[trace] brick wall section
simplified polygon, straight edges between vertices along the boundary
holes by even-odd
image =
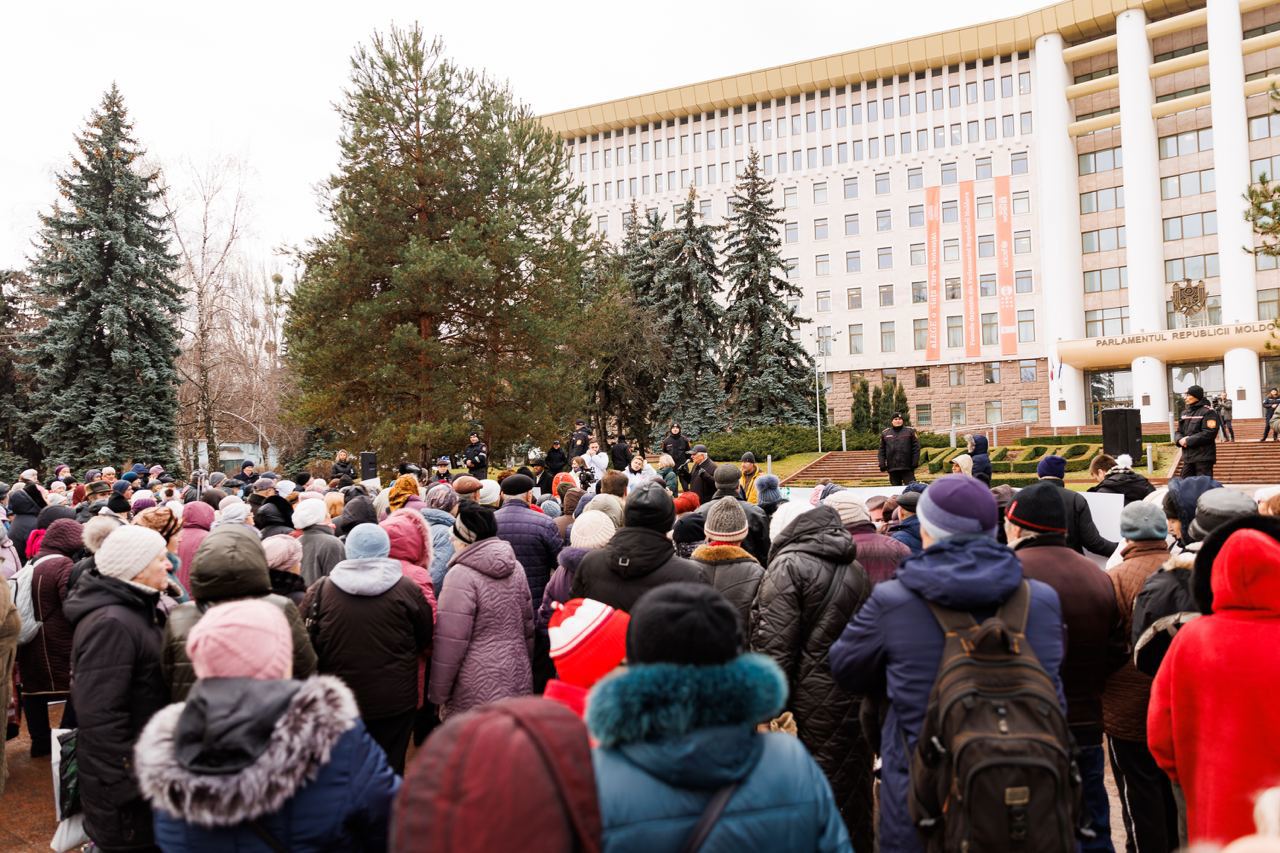
[[[932,424],[925,427],[937,431],[944,431],[950,427],[950,413],[953,402],[965,404],[966,426],[986,425],[986,402],[1001,401],[1000,422],[1006,424],[1013,422],[1022,425],[1022,400],[1038,400],[1038,419],[1031,425],[1045,427],[1050,425],[1049,390],[1047,360],[1036,359],[1036,382],[1020,382],[1020,360],[999,361],[1000,379],[999,384],[986,384],[984,380],[987,362],[957,364],[964,376],[963,385],[951,385],[951,364],[928,365],[929,383],[927,387],[917,386],[916,367],[897,368],[896,374],[906,393],[911,412],[912,423],[917,425],[917,406],[931,405]],[[873,386],[884,381],[886,369],[856,372],[835,372],[831,373],[832,387],[827,396],[829,421],[837,425],[851,422],[852,381],[859,376]]]

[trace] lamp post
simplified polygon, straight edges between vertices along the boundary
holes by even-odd
[[[815,374],[815,412],[817,428],[818,453],[822,453],[822,394],[819,364],[821,358],[822,365],[821,374],[826,372],[826,359],[830,343],[843,333],[843,329],[833,333],[822,331],[830,327],[818,327],[815,333],[816,339],[816,352],[814,360]]]

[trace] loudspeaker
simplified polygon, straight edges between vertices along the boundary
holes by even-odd
[[[1112,408],[1102,410],[1101,415],[1103,446],[1103,451],[1112,456],[1128,453],[1136,463],[1142,453],[1142,442],[1140,410],[1132,408]]]
[[[375,479],[378,478],[376,456],[375,452],[364,451],[360,453],[360,481]]]

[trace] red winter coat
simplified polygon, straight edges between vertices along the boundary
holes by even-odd
[[[178,579],[184,589],[190,589],[190,574],[196,552],[204,539],[209,533],[215,520],[215,512],[212,506],[201,501],[195,501],[184,505],[182,517],[183,525],[178,546],[178,556],[180,563],[178,571]]]
[[[1148,715],[1148,743],[1157,764],[1182,788],[1186,798],[1189,842],[1225,843],[1253,832],[1253,798],[1262,790],[1280,784],[1280,709],[1272,695],[1280,676],[1280,544],[1261,531],[1245,529],[1229,536],[1212,567],[1213,614],[1192,621],[1177,633],[1154,681]]]
[[[32,585],[32,597],[35,615],[42,624],[34,638],[17,650],[18,669],[24,694],[62,694],[70,691],[70,660],[72,648],[73,629],[63,612],[63,604],[68,594],[68,584],[73,564],[72,557],[82,549],[82,526],[73,520],[64,518],[54,521],[45,534],[34,558],[39,561],[34,570]]]
[[[405,507],[395,511],[379,525],[387,532],[391,545],[389,556],[401,562],[403,573],[418,585],[431,608],[434,623],[437,612],[437,601],[428,570],[432,557],[430,528],[424,517],[415,509]],[[419,708],[425,697],[425,691],[430,655],[429,651],[420,656],[418,678]]]

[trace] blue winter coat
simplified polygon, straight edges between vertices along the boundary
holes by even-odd
[[[433,508],[422,509],[422,514],[430,527],[432,546],[432,560],[429,568],[429,572],[437,599],[439,598],[447,568],[454,551],[451,533],[454,517],[448,512]]]
[[[887,689],[889,709],[881,731],[882,757],[879,836],[880,853],[903,853],[925,849],[908,813],[909,767],[943,651],[944,637],[925,601],[970,612],[980,621],[991,616],[1023,580],[1022,567],[1014,553],[991,537],[958,536],[938,543],[901,563],[895,579],[878,585],[830,650],[829,662],[838,682],[851,692],[867,694]],[[1049,585],[1032,580],[1027,636],[1041,664],[1050,675],[1066,712],[1059,672],[1064,654],[1064,637],[1059,597]]]
[[[565,542],[553,520],[520,500],[509,500],[495,513],[498,529],[498,537],[509,543],[525,572],[530,591],[531,599],[536,605],[542,601],[544,589],[557,565],[557,557]]]
[[[739,853],[743,851],[849,851],[852,847],[825,776],[797,738],[784,734],[757,734],[755,724],[778,713],[786,697],[786,678],[770,659],[750,653],[722,666],[643,665],[631,667],[599,683],[588,699],[587,724],[601,744],[592,754],[607,853],[680,851],[715,791],[736,780],[740,783],[701,850],[705,853]]]
[[[986,483],[990,484],[992,473],[992,467],[988,449],[988,441],[985,435],[976,435],[972,437],[974,448],[971,453],[972,461],[971,475],[975,477],[985,476]]]
[[[920,521],[917,515],[913,514],[893,524],[889,531],[890,537],[908,546],[911,550],[911,556],[919,555],[923,550],[923,545],[920,533]]]
[[[273,851],[246,823],[255,819],[283,848],[294,852],[339,850],[386,851],[391,807],[401,781],[359,719],[353,694],[336,677],[317,676],[300,683],[217,678],[198,682],[187,702],[170,705],[158,712],[147,725],[134,751],[140,789],[153,808],[156,844],[167,853],[221,853],[228,851]],[[180,762],[177,751],[200,747],[194,758],[198,764],[206,753],[215,760],[235,760],[251,750],[254,742],[264,751],[237,773],[219,773]],[[184,717],[185,709],[204,700],[209,704]],[[270,729],[260,724],[273,714],[279,715]],[[213,681],[211,697],[201,695]]]

